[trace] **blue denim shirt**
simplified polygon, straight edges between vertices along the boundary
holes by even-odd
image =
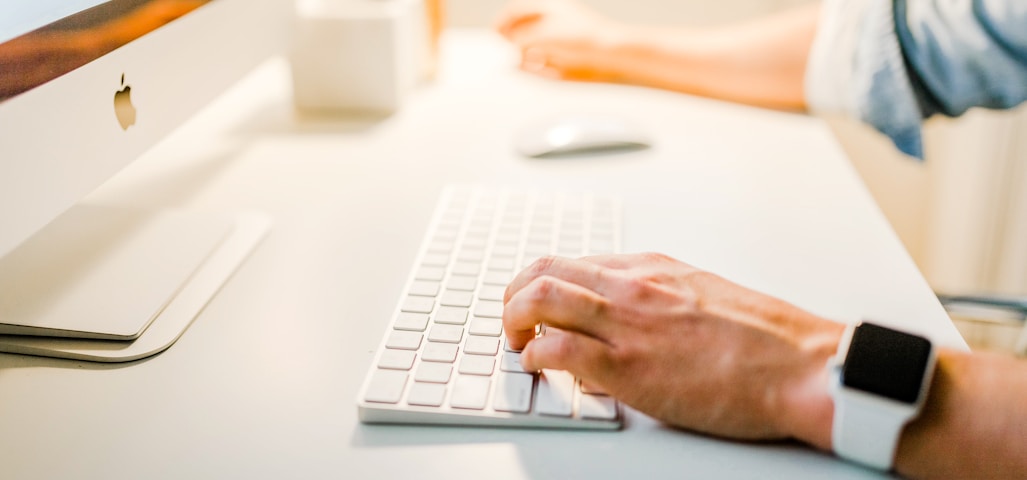
[[[864,121],[890,137],[900,150],[921,159],[923,152],[920,127],[923,119],[934,115],[959,116],[972,107],[999,109],[1012,108],[1027,100],[1027,0],[826,0],[806,74],[807,101],[813,111],[839,111]]]

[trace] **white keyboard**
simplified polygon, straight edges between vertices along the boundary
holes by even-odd
[[[617,400],[590,389],[565,371],[525,372],[520,365],[519,353],[508,348],[501,322],[505,289],[516,273],[542,256],[557,255],[570,257],[617,252],[620,247],[620,202],[614,197],[586,194],[519,192],[481,187],[449,187],[441,197],[413,270],[359,395],[358,408],[361,421],[368,423],[392,423],[591,429],[619,429],[623,420]]]

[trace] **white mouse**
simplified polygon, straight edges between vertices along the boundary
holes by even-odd
[[[648,137],[628,121],[620,117],[605,115],[577,115],[558,118],[527,127],[515,137],[515,148],[522,155],[535,158],[565,156],[587,153],[640,150],[651,146]]]

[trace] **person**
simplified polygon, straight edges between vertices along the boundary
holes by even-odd
[[[879,127],[908,153],[919,154],[919,121],[936,113],[956,115],[973,105],[1011,107],[1027,99],[1027,4],[1014,0],[934,2],[865,0],[824,2],[767,18],[711,29],[640,28],[612,21],[570,0],[522,0],[510,4],[498,23],[498,30],[522,49],[522,69],[558,78],[622,82],[653,86],[776,108],[805,109],[825,103],[835,105]],[[818,449],[832,452],[832,421],[837,411],[829,391],[827,365],[838,349],[846,326],[660,254],[640,253],[579,258],[545,257],[518,274],[505,291],[503,321],[511,347],[522,348],[521,363],[527,370],[563,369],[640,411],[673,426],[720,437],[747,440],[796,439]],[[893,465],[898,474],[915,478],[1027,478],[1027,361],[1001,354],[941,348],[922,412],[900,432]],[[545,325],[545,335],[535,336],[538,325]]]
[[[865,121],[890,137],[903,152],[921,158],[920,126],[923,118],[938,114],[958,116],[972,107],[1011,108],[1027,99],[1027,5],[1013,0],[961,0],[943,3],[924,0],[895,0],[894,10],[890,0],[825,0],[764,17],[721,26],[686,28],[638,26],[609,19],[573,0],[519,0],[509,3],[497,19],[497,30],[521,50],[523,70],[560,79],[617,82],[650,86],[765,107],[823,113],[841,113]]]

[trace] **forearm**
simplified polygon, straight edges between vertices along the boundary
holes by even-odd
[[[921,416],[906,427],[900,441],[896,462],[897,471],[912,478],[969,478],[983,476],[994,478],[1027,478],[1027,393],[1027,364],[1012,358],[993,354],[973,354],[942,350],[929,396]]]
[[[1027,478],[1027,410],[1023,401],[1027,396],[1027,364],[1012,358],[991,354],[973,354],[942,349],[927,400],[921,414],[904,429],[896,453],[895,470],[904,476],[915,479],[954,478]],[[785,420],[791,424],[785,428],[797,438],[823,450],[830,450],[833,413],[833,404],[827,391],[827,376],[822,355],[810,357],[806,381],[792,386]]]
[[[623,26],[614,55],[619,65],[616,69],[622,81],[773,108],[805,109],[803,82],[807,58],[815,35],[820,4],[813,4],[779,14],[734,25],[693,30]]]

